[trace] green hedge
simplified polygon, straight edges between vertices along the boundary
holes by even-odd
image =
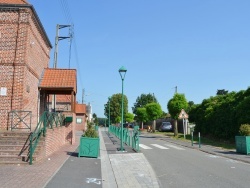
[[[196,122],[195,132],[200,132],[204,135],[209,135],[217,138],[228,139],[234,139],[234,136],[239,135],[239,131],[240,125],[245,124],[250,124],[250,110],[249,106],[250,102],[250,88],[246,89],[248,90],[244,90],[237,92],[231,92],[227,94],[223,95],[219,95],[211,97],[208,99],[204,99],[201,104],[196,105],[189,111],[190,122]]]

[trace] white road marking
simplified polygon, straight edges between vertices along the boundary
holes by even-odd
[[[168,144],[163,144],[166,145],[168,147],[169,147],[179,150],[185,150],[185,149],[177,146]]]
[[[147,146],[143,144],[139,144],[139,148],[140,147],[144,149],[152,149],[152,148]]]
[[[151,144],[152,146],[162,149],[169,149],[169,148],[156,144]]]
[[[89,183],[94,183],[100,185],[102,180],[101,179],[93,178],[86,178],[86,182]]]
[[[222,157],[215,155],[209,154],[205,156],[208,156],[206,157],[215,158],[220,158]]]

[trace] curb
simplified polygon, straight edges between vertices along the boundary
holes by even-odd
[[[190,146],[185,143],[187,142],[179,141],[180,140],[176,141],[175,141],[170,137],[158,135],[154,135],[157,136],[160,138],[167,138],[170,140],[167,140],[168,142],[179,145],[185,147],[192,149],[198,150],[203,152],[206,153],[222,157],[238,161],[245,163],[246,163],[250,164],[250,156],[248,160],[237,157],[229,156],[225,155],[212,151],[207,150],[202,148],[197,148],[193,146],[190,145]],[[219,150],[224,151],[230,151],[232,150],[220,149],[220,148],[209,145],[205,145],[205,147],[216,148]],[[249,155],[239,154],[238,155],[243,156],[247,156]],[[153,135],[154,134],[146,133],[147,134]]]

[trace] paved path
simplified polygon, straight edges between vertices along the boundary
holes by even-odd
[[[76,133],[76,143],[73,145],[66,145],[46,159],[32,165],[0,165],[0,188],[17,188],[21,187],[30,188],[54,188],[58,187],[62,188],[66,187],[75,188],[79,187],[93,188],[97,187],[110,188],[126,188],[143,187],[156,188],[160,187],[154,172],[147,160],[142,153],[135,153],[130,147],[124,146],[126,151],[127,152],[120,152],[116,149],[119,148],[119,141],[113,135],[109,135],[105,128],[99,128],[100,140],[100,157],[94,158],[77,157],[78,151],[79,139],[81,135],[81,131]],[[220,148],[213,147],[206,145],[202,145],[200,149],[197,145],[191,146],[190,143],[172,139],[167,137],[162,136],[158,138],[175,144],[196,149],[215,155],[226,157],[232,159],[250,163],[250,156],[239,154],[234,151],[236,150],[224,150]],[[152,134],[150,133],[142,133],[145,135]]]
[[[115,187],[124,188],[138,188],[142,187],[153,188],[158,188],[159,186],[156,176],[152,168],[142,153],[137,153],[132,150],[131,147],[124,146],[126,152],[119,152],[117,149],[120,147],[119,142],[113,135],[109,135],[107,132],[103,131],[105,129],[99,129],[99,133],[102,135],[100,140],[101,150],[102,171],[103,179],[103,188],[117,188]]]
[[[78,146],[79,142],[79,136],[77,136],[75,145],[66,145],[62,147],[56,152],[44,160],[40,161],[39,163],[35,163],[32,165],[1,165],[0,168],[0,187],[3,188],[18,188],[22,187],[29,188],[39,188],[44,187],[49,180],[55,175],[65,162],[70,156],[71,153],[75,151]]]

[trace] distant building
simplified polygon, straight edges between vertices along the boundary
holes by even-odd
[[[86,125],[86,120],[88,116],[87,117],[86,110],[86,104],[78,104],[77,102],[76,107],[76,130],[86,130],[87,126]]]
[[[86,107],[86,111],[88,118],[89,121],[92,121],[93,116],[92,115],[92,107],[90,103],[88,103],[88,105]]]

